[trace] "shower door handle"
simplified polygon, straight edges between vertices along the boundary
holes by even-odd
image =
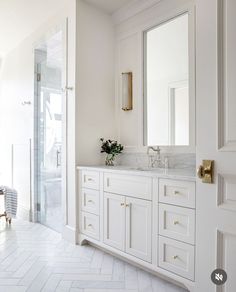
[[[61,166],[61,159],[60,158],[61,152],[62,151],[58,150],[56,152],[56,166],[57,168]]]
[[[72,87],[66,86],[60,90],[62,90],[62,92],[73,91],[74,88]]]

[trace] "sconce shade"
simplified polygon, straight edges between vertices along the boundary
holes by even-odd
[[[132,72],[128,72],[126,73],[122,73],[122,110],[127,111],[132,110],[133,105],[132,102]]]

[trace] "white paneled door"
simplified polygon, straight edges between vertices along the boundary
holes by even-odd
[[[196,255],[196,292],[236,292],[236,286],[236,31],[236,0],[196,0],[196,17],[197,21],[196,34],[197,45],[196,50],[197,72],[196,76],[197,92],[197,165],[201,164],[203,159],[211,159],[215,161],[215,171],[213,184],[207,184],[198,179],[196,197],[197,212]],[[217,268],[221,268],[226,271],[228,278],[224,285],[217,286],[211,280],[211,272]]]

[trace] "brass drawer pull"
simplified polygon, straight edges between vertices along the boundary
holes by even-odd
[[[179,221],[176,220],[172,223],[175,225],[179,224]]]
[[[88,181],[95,181],[91,178],[88,178]]]
[[[126,204],[126,207],[130,207],[130,204]]]
[[[89,227],[93,228],[93,225],[92,224],[88,224],[88,228]]]
[[[119,205],[123,206],[126,204],[122,203]]]
[[[178,257],[178,255],[174,255],[173,258],[175,261]]]
[[[179,195],[181,193],[179,191],[175,190],[174,193],[174,195]]]
[[[87,201],[90,203],[94,203],[94,201],[90,199],[90,200]]]

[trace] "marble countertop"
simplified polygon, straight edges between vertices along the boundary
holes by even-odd
[[[157,177],[169,178],[176,179],[182,179],[191,180],[195,181],[196,177],[196,173],[194,169],[174,169],[168,168],[170,169],[158,168],[137,167],[133,166],[112,166],[99,165],[95,166],[78,166],[77,169],[80,170],[91,170],[107,172],[118,172],[122,174],[133,174],[142,176]]]

